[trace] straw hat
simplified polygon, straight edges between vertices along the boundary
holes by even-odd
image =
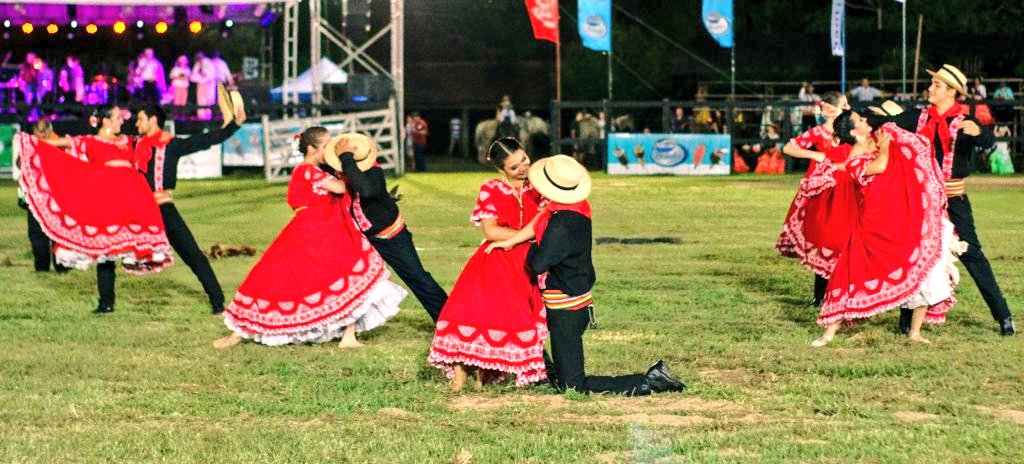
[[[528,176],[530,182],[536,190],[552,201],[564,204],[571,204],[581,202],[589,196],[592,187],[590,175],[584,167],[571,157],[564,155],[556,155],[538,160],[531,166]]]
[[[898,104],[891,100],[886,100],[880,106],[868,106],[868,110],[877,115],[893,117],[900,114],[905,110]]]
[[[224,85],[221,83],[217,85],[217,103],[223,118],[222,128],[227,127],[234,119],[234,105],[231,96]]]
[[[938,71],[926,70],[930,75],[942,81],[955,90],[964,95],[967,95],[966,87],[967,81],[968,83],[966,76],[957,68],[949,64],[944,64]]]
[[[362,134],[353,132],[339,135],[332,138],[325,147],[324,159],[327,164],[336,170],[341,171],[340,155],[342,154],[338,145],[343,139],[351,151],[354,159],[358,167],[361,171],[366,171],[373,167],[377,160],[378,152],[378,147],[375,141],[369,137]]]

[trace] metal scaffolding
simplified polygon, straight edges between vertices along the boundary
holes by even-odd
[[[404,172],[404,160],[405,134],[401,127],[404,111],[404,0],[388,0],[390,23],[361,42],[357,42],[330,23],[324,12],[344,6],[344,0],[305,0],[309,3],[310,21],[310,63],[313,82],[311,100],[314,105],[328,103],[325,99],[318,69],[321,57],[326,55],[330,57],[333,50],[340,50],[344,58],[336,62],[340,68],[389,78],[392,86],[393,102],[389,101],[389,106],[396,113],[391,119],[392,128],[382,132],[398,139],[377,141],[382,144],[392,144],[396,149],[391,151],[393,158],[381,164],[391,164],[399,175]],[[283,24],[284,37],[283,56],[284,79],[282,100],[286,105],[299,103],[298,89],[290,85],[298,75],[298,40],[299,0],[287,0],[284,5]],[[389,66],[384,66],[368,52],[370,48],[390,35],[390,61]]]

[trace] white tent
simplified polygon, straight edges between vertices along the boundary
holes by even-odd
[[[348,74],[327,58],[321,58],[318,68],[320,77],[321,84],[345,84],[348,80]],[[300,94],[311,94],[313,85],[312,80],[312,69],[308,69],[289,82],[290,86]],[[283,86],[272,89],[271,91],[273,99],[278,100],[283,92]]]

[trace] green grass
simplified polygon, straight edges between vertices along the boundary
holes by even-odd
[[[491,387],[481,394],[450,395],[439,373],[424,363],[432,332],[427,315],[411,296],[397,319],[365,337],[368,349],[342,353],[331,344],[269,348],[251,343],[215,352],[209,343],[227,332],[219,319],[209,316],[200,287],[184,264],[148,278],[119,273],[117,313],[95,317],[95,273],[33,274],[23,212],[15,204],[15,184],[0,182],[0,254],[10,259],[0,276],[0,462],[451,462],[464,450],[476,462],[1021,462],[1024,431],[1024,348],[1020,339],[1001,339],[972,281],[966,277],[947,325],[926,329],[932,346],[913,346],[891,332],[896,315],[885,314],[840,337],[827,349],[813,350],[806,344],[820,333],[808,301],[813,277],[795,262],[778,256],[771,250],[798,178],[612,178],[595,176],[595,237],[676,236],[683,244],[596,246],[598,329],[586,333],[588,370],[608,374],[638,371],[662,357],[691,388],[686,393],[638,399],[551,395],[546,388]],[[397,181],[406,197],[401,205],[428,270],[448,289],[481,238],[468,219],[479,183],[490,173],[411,174]],[[203,248],[218,242],[266,247],[289,218],[284,187],[246,178],[181,182],[177,204]],[[1024,312],[1023,179],[972,178],[970,190],[983,243],[1012,308]],[[213,262],[226,294],[232,294],[256,258],[232,258]]]

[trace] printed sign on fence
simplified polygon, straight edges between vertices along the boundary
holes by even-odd
[[[729,175],[732,156],[730,148],[731,136],[718,134],[640,134],[612,133],[608,139],[608,150],[607,173],[615,175],[647,175],[662,174],[685,175]]]
[[[264,162],[263,145],[263,131],[261,123],[246,123],[228,139],[223,143],[223,166],[235,167],[244,166],[263,166]]]

